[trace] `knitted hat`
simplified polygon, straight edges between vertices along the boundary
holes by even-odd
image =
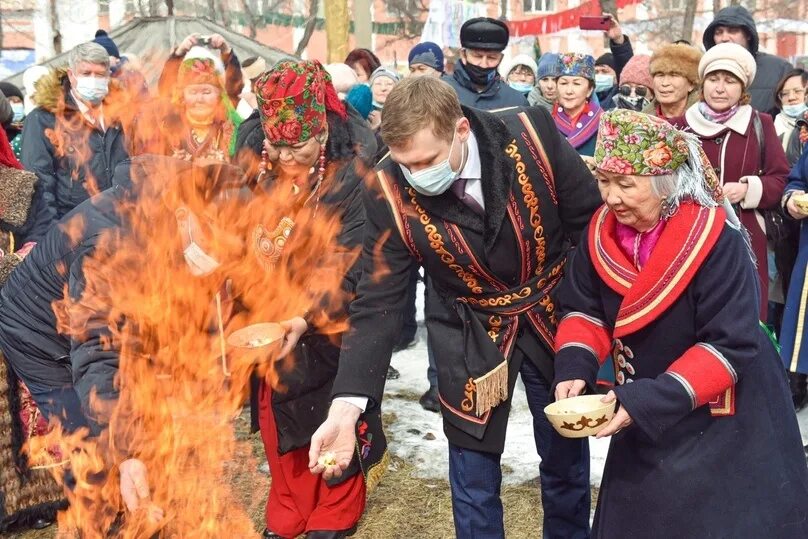
[[[120,58],[120,54],[118,48],[114,42],[103,29],[99,29],[96,33],[93,42],[98,44],[102,46],[107,52],[110,57]]]
[[[325,68],[331,77],[332,83],[336,91],[340,94],[344,94],[345,93],[358,83],[356,73],[349,65],[342,63],[333,63],[325,66]]]
[[[755,59],[749,51],[741,45],[727,42],[715,45],[706,52],[700,61],[698,70],[700,79],[703,80],[706,75],[716,71],[727,71],[736,76],[747,89],[754,80],[757,68]]]
[[[346,96],[346,101],[366,120],[373,109],[372,102],[372,92],[368,86],[364,84],[358,84],[349,90]]]
[[[293,145],[304,142],[317,135],[327,126],[327,109],[335,112],[344,120],[348,115],[331,82],[331,78],[319,61],[283,61],[261,76],[255,84],[259,112],[265,135],[272,145]]]
[[[408,60],[410,66],[422,64],[432,68],[442,73],[444,72],[444,57],[443,52],[439,46],[432,42],[423,42],[414,46],[410,51]]]
[[[557,74],[559,77],[564,76],[579,76],[594,81],[595,69],[595,61],[592,56],[578,53],[564,53],[559,56],[557,66]]]
[[[477,17],[465,21],[461,27],[460,34],[460,39],[461,47],[468,49],[502,51],[507,47],[509,39],[509,31],[507,25],[502,21],[488,17]]]
[[[660,176],[678,172],[678,179],[674,192],[665,198],[673,210],[682,200],[689,199],[703,206],[715,207],[722,198],[720,185],[717,177],[701,147],[700,141],[695,135],[678,130],[661,118],[626,109],[613,109],[602,114],[594,157],[596,169],[621,175]]]
[[[518,66],[523,65],[527,67],[532,71],[534,78],[538,79],[538,67],[534,59],[530,56],[526,54],[520,54],[515,56],[507,62],[503,62],[500,68],[500,74],[506,79],[512,70]]]
[[[558,77],[558,63],[559,55],[555,53],[546,53],[542,55],[538,64],[537,77],[540,80],[547,77]]]
[[[23,95],[20,89],[16,86],[8,82],[2,81],[4,82],[0,82],[0,91],[6,98],[13,97],[17,97],[21,100],[23,100]]]
[[[261,57],[252,57],[245,60],[242,64],[242,74],[244,79],[250,81],[258,78],[262,73],[266,71],[267,67],[265,59]]]
[[[652,77],[658,74],[673,74],[683,76],[694,86],[698,86],[700,81],[698,68],[702,53],[695,47],[683,44],[670,44],[660,48],[652,55],[650,63],[650,72]]]
[[[395,72],[391,70],[387,69],[383,67],[379,67],[373,72],[369,78],[368,84],[371,86],[375,80],[381,77],[386,77],[392,79],[394,83],[399,83],[400,79],[399,75]]]
[[[616,71],[616,66],[612,52],[608,52],[603,54],[597,58],[595,62],[595,66],[606,65]]]
[[[641,55],[634,55],[627,63],[623,69],[620,76],[620,84],[625,84],[629,83],[642,85],[653,90],[653,80],[651,76],[649,66],[651,58],[649,55]]]

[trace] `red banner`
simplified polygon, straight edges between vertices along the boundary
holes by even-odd
[[[557,13],[519,21],[507,21],[511,37],[543,35],[551,34],[565,29],[579,27],[579,17],[600,15],[602,11],[599,0],[590,0],[577,7]],[[630,5],[639,4],[643,0],[617,0],[617,8],[621,9]]]

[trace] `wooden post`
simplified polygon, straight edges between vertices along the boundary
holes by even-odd
[[[327,57],[329,63],[342,62],[348,53],[349,23],[349,17],[347,4],[347,0],[329,0],[324,3],[325,11],[325,22],[327,41]]]
[[[364,48],[372,50],[372,4],[371,0],[354,0],[353,5],[353,14],[355,43],[357,48]],[[342,61],[343,58],[336,61]]]

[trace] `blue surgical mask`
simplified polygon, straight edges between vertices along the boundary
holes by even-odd
[[[509,86],[515,90],[521,93],[529,93],[533,89],[533,85],[531,83],[514,81],[516,82],[509,82]]]
[[[22,121],[24,117],[25,113],[24,108],[24,103],[11,103],[10,105],[13,112],[13,116],[12,121],[14,123],[18,123]]]
[[[613,75],[607,74],[595,74],[595,91],[600,92],[609,89],[615,85],[615,79]]]
[[[456,131],[447,158],[442,162],[414,173],[402,165],[400,167],[408,183],[419,193],[428,196],[437,196],[447,191],[460,174],[460,170],[456,171],[452,170],[449,159],[456,139]],[[463,146],[463,154],[461,157],[461,164],[465,159],[465,146]]]
[[[75,90],[80,97],[91,104],[96,105],[101,103],[108,93],[108,85],[109,81],[107,78],[89,77],[77,77],[76,80]]]
[[[796,105],[782,105],[782,112],[791,118],[798,118],[802,116],[808,109],[808,105],[805,103],[801,103]]]

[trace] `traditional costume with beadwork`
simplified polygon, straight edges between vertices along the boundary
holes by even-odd
[[[312,434],[327,416],[332,385],[337,370],[341,335],[323,335],[315,314],[306,316],[310,331],[302,337],[292,353],[292,369],[277,373],[278,381],[262,380],[254,389],[254,415],[263,439],[272,478],[266,513],[267,530],[281,537],[293,537],[314,531],[346,531],[355,526],[364,512],[366,496],[379,480],[387,464],[386,442],[382,428],[380,411],[376,409],[362,415],[357,426],[358,443],[354,460],[340,478],[328,481],[310,473],[308,451]],[[329,127],[329,115],[336,122],[348,122],[349,118],[331,83],[330,76],[318,62],[287,62],[279,64],[258,79],[255,85],[262,125],[267,141],[275,148],[298,145],[322,134]],[[365,167],[358,156],[330,158],[326,142],[321,142],[320,158],[307,176],[294,180],[292,188],[299,201],[298,207],[307,206],[339,216],[341,224],[338,242],[351,249],[361,244],[364,228],[361,189]],[[295,208],[291,208],[283,229],[261,229],[255,239],[257,252],[267,260],[266,269],[272,271],[272,258],[282,256],[282,245],[307,231],[296,224]],[[272,204],[274,190],[289,188],[289,182],[275,181],[278,169],[272,170],[264,151],[263,173],[257,184],[266,191],[267,203]],[[342,281],[349,302],[362,270],[356,263]],[[331,307],[327,318],[334,321],[347,317],[347,303],[337,308]],[[327,268],[329,255],[325,253],[315,262]],[[355,124],[351,132],[362,128]]]
[[[557,127],[573,147],[577,150],[580,155],[591,156],[594,150],[600,117],[603,111],[596,99],[590,97],[581,112],[574,118],[570,117],[557,102],[553,105],[552,114]],[[559,56],[556,70],[559,76],[582,77],[594,82],[595,71],[594,66],[595,61],[592,56],[574,53],[567,53]]]
[[[576,251],[558,297],[560,321],[556,342],[556,383],[581,378],[593,389],[597,370],[607,357],[613,358],[617,377],[616,396],[634,422],[612,437],[593,527],[594,537],[673,537],[791,538],[808,536],[808,471],[783,369],[771,341],[759,326],[757,277],[748,238],[732,212],[725,211],[716,177],[694,137],[678,131],[659,118],[621,109],[603,114],[595,158],[598,169],[616,174],[650,176],[678,173],[677,189],[663,200],[663,229],[635,235],[657,234],[648,246],[639,241],[625,241],[614,213],[605,206],[595,214],[586,233],[586,242]]]
[[[32,437],[44,435],[48,430],[48,425],[37,408],[24,384],[14,375],[5,358],[0,355],[0,533],[34,523],[38,520],[53,522],[56,510],[63,504],[64,494],[47,469],[35,467],[22,447]],[[13,155],[5,134],[0,129],[0,287],[5,283],[11,272],[31,249],[32,245],[16,245],[14,229],[23,225],[27,217],[37,179],[33,173],[25,171]]]
[[[552,352],[557,318],[552,293],[564,274],[569,246],[577,242],[581,228],[600,202],[592,177],[568,143],[559,135],[549,114],[542,109],[509,109],[497,115],[464,107],[478,151],[483,208],[465,201],[470,195],[457,195],[454,188],[435,196],[420,195],[408,182],[401,167],[388,156],[382,160],[364,201],[368,218],[363,255],[365,270],[351,309],[351,331],[344,341],[339,374],[334,386],[334,395],[360,395],[369,397],[373,407],[381,402],[387,369],[405,308],[409,272],[415,264],[423,266],[436,293],[429,293],[425,313],[431,347],[436,357],[443,425],[450,444],[450,456],[477,455],[483,460],[496,462],[490,477],[469,461],[451,467],[453,485],[466,481],[497,490],[498,456],[503,450],[512,394],[518,373],[529,370],[538,388],[544,378],[548,387],[553,375]],[[551,492],[550,483],[543,483],[545,506],[545,531],[571,537],[588,532],[588,517],[578,510],[588,505],[588,454],[585,447],[560,438],[551,442],[570,459],[564,463],[550,456],[549,441],[536,426],[537,444],[545,457],[541,475],[562,489]],[[456,533],[498,534],[501,516],[495,506],[484,515],[468,516],[460,506],[484,504],[454,496]],[[498,500],[498,495],[481,489],[477,495]],[[538,425],[547,420],[539,411],[535,418]]]

